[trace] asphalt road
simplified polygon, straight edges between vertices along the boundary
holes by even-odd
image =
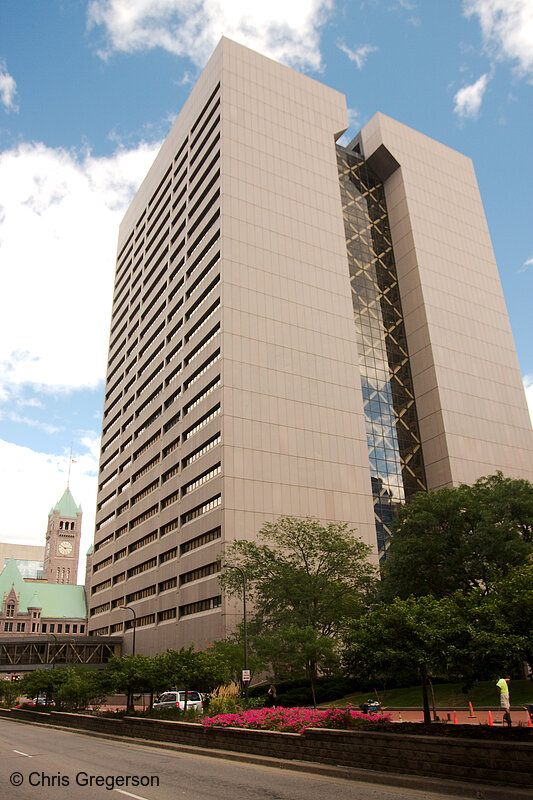
[[[144,800],[309,800],[333,797],[337,800],[442,800],[454,800],[451,796],[399,788],[382,786],[243,763],[97,738],[81,734],[0,720],[0,799],[5,800],[89,800],[129,798]]]

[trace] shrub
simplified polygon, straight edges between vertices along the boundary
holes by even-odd
[[[239,707],[238,694],[239,696],[239,686],[234,682],[227,685],[222,685],[215,688],[210,697],[209,710],[209,715],[215,715],[235,713]]]

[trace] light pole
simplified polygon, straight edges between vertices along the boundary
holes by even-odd
[[[132,607],[124,605],[125,606],[118,606],[119,609],[126,610],[130,611],[133,615],[134,620],[133,624],[132,651],[132,655],[135,656],[136,650],[136,630],[137,616],[135,611]]]
[[[246,578],[244,570],[237,566],[226,564],[226,568],[237,570],[240,574],[242,579],[243,593],[243,632],[244,654],[244,671],[248,671],[248,659],[247,636],[247,624],[246,601]],[[248,709],[248,692],[249,680],[243,680],[245,693],[245,705]]]
[[[117,607],[122,610],[126,610],[130,611],[133,615],[133,624],[132,628],[133,632],[132,641],[132,655],[135,656],[136,649],[135,644],[136,646],[136,630],[137,616],[135,610],[129,606],[126,605],[122,606]],[[133,692],[128,692],[127,699],[127,706],[126,711],[128,712],[133,706],[133,711],[134,709]]]
[[[57,649],[57,636],[53,633],[50,632],[49,635],[54,638],[54,643]],[[57,652],[56,652],[53,659],[52,660],[52,669],[55,669],[55,658],[57,654]],[[50,663],[50,652],[49,642],[48,645],[48,663]]]

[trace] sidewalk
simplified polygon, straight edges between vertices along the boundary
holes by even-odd
[[[457,724],[489,725],[489,710],[486,706],[478,709],[474,708],[472,717],[469,708],[455,709]],[[423,722],[423,708],[400,708],[384,707],[383,712],[391,714],[392,722]],[[528,713],[524,707],[511,707],[511,717],[513,726],[527,726]],[[441,721],[449,721],[452,725],[454,722],[454,708],[437,708],[436,712]],[[502,711],[498,708],[491,708],[490,711],[494,725],[502,726]],[[431,718],[433,721],[433,713],[431,709]]]

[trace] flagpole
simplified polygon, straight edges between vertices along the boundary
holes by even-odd
[[[70,447],[69,460],[68,470],[67,483],[67,490],[69,487],[70,478],[70,474],[72,459],[72,443]]]

